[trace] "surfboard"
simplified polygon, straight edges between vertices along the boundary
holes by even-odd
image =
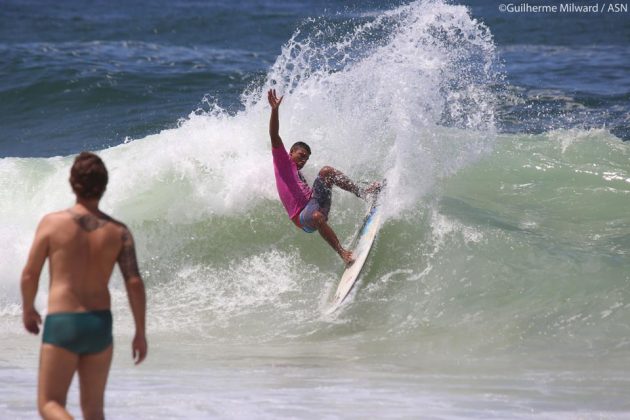
[[[353,241],[354,246],[353,253],[355,260],[353,264],[346,268],[341,278],[335,293],[325,312],[326,314],[330,314],[337,310],[347,297],[360,276],[362,270],[367,259],[380,227],[381,219],[380,198],[383,190],[372,198],[370,207]]]

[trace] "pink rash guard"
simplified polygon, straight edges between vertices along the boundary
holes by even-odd
[[[306,205],[310,199],[312,194],[312,189],[300,175],[295,164],[291,159],[284,146],[284,145],[276,148],[272,147],[272,152],[277,190],[280,198],[288,214],[290,219],[294,219]]]

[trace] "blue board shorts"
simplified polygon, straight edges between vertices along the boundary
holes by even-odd
[[[98,310],[100,311],[78,312],[69,312],[48,314],[45,319],[43,333],[43,343],[51,344],[63,348],[79,355],[98,353],[108,348],[113,343],[112,328],[112,315],[110,310]]]
[[[311,198],[309,201],[299,214],[299,220],[302,230],[308,233],[312,233],[317,230],[313,222],[313,213],[316,211],[320,211],[328,220],[328,215],[331,207],[332,199],[332,189],[326,186],[323,180],[318,176],[313,184],[313,193]]]

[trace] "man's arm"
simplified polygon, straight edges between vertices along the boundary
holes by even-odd
[[[30,250],[27,262],[23,270],[21,278],[21,287],[23,314],[23,322],[27,331],[34,334],[38,334],[41,323],[41,317],[34,306],[35,297],[38,289],[39,280],[42,268],[48,255],[48,224],[45,217],[40,223],[37,229],[33,243]]]
[[[280,98],[277,97],[275,89],[270,89],[268,92],[268,100],[271,107],[271,114],[269,128],[269,132],[273,149],[283,146],[282,140],[279,134],[279,107],[282,101],[283,97],[282,95]]]
[[[122,240],[122,247],[118,259],[119,266],[124,279],[130,305],[134,320],[136,331],[132,344],[132,358],[135,360],[135,364],[142,362],[146,356],[148,348],[145,327],[146,303],[145,288],[139,272],[133,238],[127,227],[123,227]]]

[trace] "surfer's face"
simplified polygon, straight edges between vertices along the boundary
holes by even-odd
[[[293,161],[296,165],[298,170],[302,169],[308,160],[310,156],[310,154],[305,149],[300,147],[296,147],[290,152],[290,156]]]

